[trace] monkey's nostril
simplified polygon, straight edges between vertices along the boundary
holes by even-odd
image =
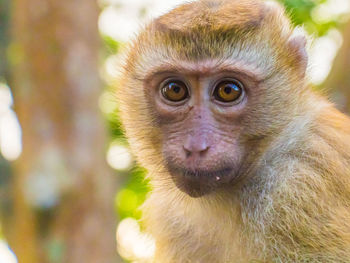
[[[186,157],[191,157],[189,156],[197,155],[201,156],[204,155],[209,149],[211,147],[205,144],[198,144],[186,145],[186,143],[183,147],[184,150],[186,154]]]
[[[187,158],[191,156],[191,151],[187,150],[185,147],[185,145],[183,148],[186,155],[186,159]]]

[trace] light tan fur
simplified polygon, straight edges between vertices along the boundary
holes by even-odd
[[[350,262],[350,120],[324,99],[309,89],[305,82],[304,75],[306,64],[300,41],[294,37],[293,31],[280,5],[254,0],[233,1],[203,0],[184,5],[155,20],[143,30],[131,45],[118,92],[122,120],[133,151],[141,164],[148,169],[153,189],[143,207],[145,223],[149,232],[155,237],[157,247],[154,262],[159,263],[199,262],[203,263],[290,262],[324,262],[335,263]],[[206,61],[219,66],[227,64],[245,68],[265,80],[262,85],[259,99],[243,123],[247,144],[252,153],[244,162],[247,167],[242,182],[233,187],[231,192],[215,192],[199,198],[192,198],[176,188],[165,167],[161,147],[164,142],[161,131],[144,92],[150,73],[168,65],[175,66],[207,65]]]

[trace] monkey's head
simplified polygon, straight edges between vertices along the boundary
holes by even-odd
[[[151,178],[155,184],[176,186],[191,196],[196,197],[226,189],[231,189],[239,182],[243,182],[258,161],[263,150],[269,146],[274,135],[279,133],[300,111],[299,99],[307,90],[304,83],[304,78],[307,62],[307,56],[305,50],[305,38],[295,33],[291,27],[280,6],[274,3],[255,0],[203,0],[180,6],[150,23],[139,35],[130,47],[118,93],[122,118],[131,147],[141,163],[150,170]],[[161,183],[169,179],[167,184]]]

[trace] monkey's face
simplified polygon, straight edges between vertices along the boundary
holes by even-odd
[[[152,22],[139,36],[131,48],[126,63],[119,95],[121,106],[121,114],[130,144],[140,163],[151,171],[157,171],[152,179],[164,180],[164,176],[170,176],[178,188],[195,198],[227,187],[231,190],[232,185],[239,186],[238,181],[243,182],[275,135],[282,130],[298,107],[297,98],[302,97],[305,90],[303,82],[307,63],[307,56],[305,50],[305,38],[293,33],[287,20],[281,16],[280,8],[262,1],[231,1],[222,1],[223,7],[208,5],[202,0],[203,10],[192,7],[196,2],[180,7]],[[164,168],[169,172],[164,174]]]
[[[238,176],[242,159],[245,154],[244,149],[241,144],[242,122],[251,90],[256,87],[258,81],[254,73],[242,67],[238,70],[235,66],[222,68],[215,64],[210,65],[203,63],[188,64],[182,63],[182,69],[169,68],[165,71],[157,72],[146,81],[147,85],[146,90],[148,99],[153,107],[154,114],[162,134],[162,153],[165,161],[165,165],[177,187],[191,196],[198,197],[217,189],[234,183]]]

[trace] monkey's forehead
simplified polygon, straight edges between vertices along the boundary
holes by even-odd
[[[222,55],[222,51],[227,53],[227,49],[231,49],[235,46],[242,49],[239,45],[243,42],[245,46],[260,44],[268,48],[275,47],[281,49],[292,33],[292,29],[288,20],[284,14],[284,9],[277,3],[258,0],[201,0],[182,5],[153,21],[142,31],[134,43],[137,50],[133,50],[139,54],[152,48],[157,49],[162,46],[167,46],[171,51],[179,54],[183,53],[184,57],[196,59],[213,57]]]
[[[196,32],[219,32],[234,33],[245,32],[257,29],[261,29],[262,26],[272,26],[274,30],[290,31],[290,25],[288,20],[284,15],[284,9],[278,3],[270,1],[254,0],[201,0],[181,5],[168,13],[154,20],[148,30],[166,33],[175,33],[190,34]]]
[[[136,69],[141,76],[144,68],[156,64],[171,63],[174,59],[178,61],[184,60],[193,61],[216,58],[245,60],[249,65],[256,60],[260,63],[259,67],[264,67],[266,72],[282,59],[291,59],[285,58],[288,51],[285,44],[293,32],[288,19],[284,14],[284,10],[278,3],[255,0],[201,0],[182,5],[150,23],[140,34],[131,47],[127,61],[126,68],[131,69]],[[294,63],[292,61],[284,64]]]
[[[265,5],[263,2],[255,0],[203,0],[185,4],[184,4],[174,9],[168,13],[160,17],[154,21],[154,27],[160,31],[176,31],[184,33],[190,33],[196,30],[205,28],[213,31],[222,30],[234,30],[245,29],[259,26],[259,25],[266,14]]]

